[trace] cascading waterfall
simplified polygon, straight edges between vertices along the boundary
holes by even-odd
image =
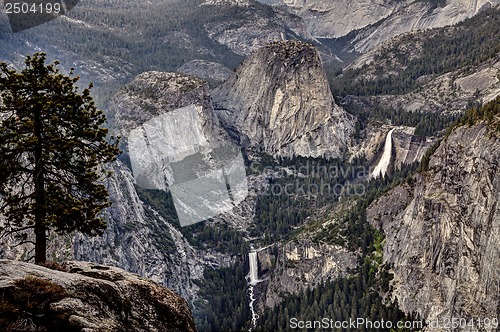
[[[258,315],[255,310],[254,305],[255,300],[254,293],[254,286],[262,280],[258,280],[258,271],[257,252],[253,250],[253,251],[249,252],[249,265],[250,269],[248,279],[249,289],[248,287],[250,301],[249,304],[252,316],[252,327],[256,327],[256,322],[258,318]],[[251,329],[248,330],[251,331]]]
[[[257,257],[257,253],[258,252],[254,251],[253,252],[249,252],[249,263],[250,267],[249,278],[249,284],[253,286],[257,284],[259,282],[258,277],[258,268]]]
[[[386,173],[390,163],[392,147],[392,134],[394,130],[394,128],[392,128],[388,133],[386,137],[383,154],[379,162],[374,169],[371,175],[372,179],[380,176],[384,176]]]

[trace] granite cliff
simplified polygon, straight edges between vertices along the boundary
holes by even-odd
[[[301,42],[289,41],[271,43],[255,52],[243,62],[226,82],[213,91],[214,107],[225,128],[236,137],[242,146],[274,155],[291,156],[317,156],[338,157],[345,152],[350,143],[350,136],[353,130],[353,118],[336,104],[330,91],[318,53],[312,45]]]
[[[124,153],[121,159],[112,166],[114,173],[108,184],[112,206],[107,212],[108,227],[103,238],[91,239],[77,236],[74,246],[77,259],[88,260],[120,266],[176,289],[182,295],[194,299],[198,288],[191,280],[201,279],[205,266],[227,266],[233,259],[229,256],[210,250],[202,250],[189,243],[179,229],[178,221],[165,220],[165,214],[161,214],[153,207],[141,200],[140,192],[148,189],[169,190],[178,178],[174,178],[175,163],[196,154],[211,155],[213,145],[228,143],[228,139],[213,110],[207,84],[200,80],[182,74],[155,72],[147,72],[138,76],[112,99],[109,110],[110,130],[121,135]],[[203,202],[219,212],[227,211],[219,206],[212,207],[212,201]],[[241,200],[245,197],[233,197]],[[201,163],[195,163],[196,168]]]
[[[250,233],[257,220],[257,195],[279,176],[277,170],[257,171],[248,176],[249,196],[232,197],[233,205],[204,223],[203,233],[188,234],[181,228],[163,195],[177,179],[174,170],[181,171],[181,179],[207,174],[204,164],[230,170],[239,165],[214,157],[212,143],[230,144],[236,141],[250,152],[264,152],[273,156],[343,157],[344,153],[363,154],[373,163],[377,162],[387,132],[393,128],[391,164],[393,168],[418,161],[431,144],[431,140],[417,140],[412,127],[387,125],[377,128],[370,123],[359,146],[353,145],[354,119],[334,102],[317,50],[309,44],[293,41],[272,43],[254,52],[227,81],[211,93],[207,84],[198,79],[177,73],[147,72],[139,75],[112,98],[107,111],[112,132],[121,136],[124,155],[110,167],[114,174],[106,183],[113,205],[104,212],[108,227],[102,237],[90,238],[75,234],[61,237],[51,234],[48,260],[57,261],[76,259],[117,266],[174,289],[196,306],[205,272],[238,265],[243,276],[247,267],[245,257],[249,244],[259,246],[260,235]],[[384,260],[394,271],[393,293],[401,308],[408,313],[418,313],[426,319],[449,317],[493,317],[498,311],[498,226],[498,137],[490,135],[481,123],[471,127],[458,127],[441,145],[430,161],[430,168],[375,202],[367,213],[368,221],[385,232]],[[302,289],[315,287],[323,281],[347,275],[356,267],[356,254],[339,245],[314,241],[305,235],[292,240],[278,241],[257,252],[258,277],[264,279],[256,286],[257,308],[274,307],[288,294],[298,294]],[[230,237],[244,244],[231,251],[221,251],[204,242],[196,244],[196,236],[201,234],[205,240],[218,235],[222,225],[231,230],[216,240],[220,243]],[[29,250],[5,241],[0,246],[1,257],[27,259]],[[484,76],[469,74],[460,81],[471,93]],[[78,266],[86,274],[109,277],[106,267]],[[488,71],[490,94],[498,87],[496,61],[494,70]],[[318,232],[337,221],[319,219]],[[248,153],[249,159],[266,163],[264,155]],[[319,213],[303,221],[305,225],[323,216]],[[185,164],[180,162],[192,155],[201,156]],[[121,324],[120,318],[112,317],[109,324]],[[83,313],[75,313],[79,317],[95,324]],[[245,276],[239,278],[243,285],[239,290],[245,290]],[[341,211],[345,209],[334,202],[332,207]],[[220,298],[204,299],[210,305]],[[226,179],[222,189],[234,184]],[[186,172],[184,165],[198,166]],[[71,311],[80,309],[72,304]]]
[[[391,266],[394,273],[393,294],[402,310],[408,313],[417,313],[429,322],[438,319],[453,318],[471,319],[498,318],[500,301],[498,283],[500,276],[500,253],[498,245],[500,232],[500,163],[498,133],[492,133],[483,122],[470,126],[457,127],[439,146],[428,162],[428,170],[418,173],[405,184],[397,187],[373,203],[367,212],[368,221],[384,231],[386,237],[383,254],[385,262]],[[492,326],[485,331],[495,330]],[[470,331],[478,329],[477,325]]]

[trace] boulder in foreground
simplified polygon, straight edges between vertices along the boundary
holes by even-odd
[[[68,262],[63,265],[61,271],[18,261],[0,260],[0,331],[177,331],[197,331],[187,302],[172,291],[149,280],[115,267],[110,267],[87,262]]]

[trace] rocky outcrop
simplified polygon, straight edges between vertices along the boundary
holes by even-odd
[[[500,251],[498,244],[500,240],[500,162],[499,137],[487,130],[484,124],[480,123],[471,127],[457,127],[440,145],[429,161],[429,170],[418,174],[406,184],[398,187],[373,203],[367,212],[367,218],[374,226],[382,228],[385,234],[384,261],[392,267],[394,274],[393,293],[402,311],[417,313],[429,322],[444,318],[487,319],[498,318],[499,307]],[[463,328],[458,330],[477,331],[477,325],[471,329]],[[484,331],[493,331],[494,327],[488,327]],[[431,331],[446,331],[434,327]]]
[[[198,288],[192,281],[202,279],[204,267],[208,265],[214,266],[219,265],[225,266],[230,264],[231,258],[216,252],[199,250],[191,245],[184,237],[181,232],[140,199],[134,179],[130,170],[120,162],[116,162],[113,166],[113,176],[109,179],[107,184],[112,205],[105,213],[107,228],[102,236],[92,238],[76,234],[69,244],[69,259],[87,260],[108,265],[118,266],[128,271],[140,274],[174,290],[182,296],[190,300],[196,297]],[[60,248],[55,248],[49,251],[59,255],[65,251]],[[59,261],[65,258],[60,256],[53,259]]]
[[[353,130],[353,120],[342,108],[335,104],[317,51],[312,45],[301,42],[290,41],[272,43],[256,51],[239,66],[231,78],[213,91],[214,105],[219,116],[227,129],[237,137],[243,146],[275,155],[289,156],[296,155],[316,157],[320,156],[339,157],[350,143],[350,136]]]
[[[208,86],[199,79],[174,73],[149,72],[140,75],[111,99],[109,113],[111,129],[114,134],[122,136],[121,142],[124,152],[120,159],[109,166],[109,170],[114,174],[105,182],[112,205],[102,213],[108,225],[102,236],[89,237],[76,233],[65,236],[50,234],[48,253],[48,259],[53,261],[78,260],[92,261],[101,264],[116,266],[148,278],[173,289],[187,299],[192,300],[196,298],[198,287],[193,281],[201,279],[206,265],[214,268],[231,265],[233,258],[229,255],[220,253],[209,249],[205,250],[195,247],[187,240],[172,220],[167,220],[156,210],[141,200],[139,193],[141,181],[139,173],[133,173],[133,167],[137,170],[139,157],[146,155],[148,163],[159,160],[162,156],[152,143],[145,149],[129,149],[144,141],[144,132],[153,136],[149,141],[164,137],[177,130],[187,132],[183,139],[167,140],[170,148],[181,150],[190,148],[203,141],[195,139],[224,139],[226,133],[220,126],[211,106]],[[29,259],[31,246],[14,246],[18,241],[4,239],[0,245],[0,254],[1,258],[20,259]],[[173,174],[166,169],[160,170],[145,178],[151,183],[163,183],[164,177]],[[246,224],[240,219],[246,219],[249,212],[241,207],[235,207],[236,212],[231,214],[235,224]],[[146,123],[161,126],[164,130],[149,131],[142,130]],[[164,117],[173,112],[180,115],[176,118]],[[143,135],[129,136],[134,131]],[[193,119],[191,123],[178,120]]]
[[[106,182],[112,206],[103,212],[107,227],[102,236],[90,237],[77,233],[62,236],[52,233],[48,237],[47,259],[51,261],[83,260],[110,266],[116,266],[140,275],[172,289],[190,301],[195,299],[199,288],[193,281],[202,279],[204,269],[208,266],[213,268],[229,266],[233,261],[232,257],[209,249],[203,250],[192,245],[177,228],[139,198],[136,185],[131,170],[117,160],[110,168],[114,173]],[[13,238],[4,237],[0,246],[0,258],[27,260],[34,250],[31,245],[15,246],[19,241]],[[235,219],[239,214],[235,213]]]
[[[392,13],[358,34],[351,45],[357,52],[364,53],[370,50],[393,37],[412,31],[422,30],[442,27],[455,24],[479,13],[482,9],[497,5],[500,3],[496,0],[449,0],[441,5],[437,5],[431,1],[410,1],[402,2],[399,6],[396,2],[392,2],[396,7]]]
[[[176,209],[177,215],[182,226],[202,221],[230,210],[242,201],[247,195],[246,175],[240,148],[229,141],[213,110],[207,84],[192,77],[171,73],[150,72],[140,75],[117,96],[110,113],[110,120],[113,130],[122,133],[124,155],[121,159],[128,161],[137,185],[145,189],[170,190]]]
[[[64,264],[60,270],[54,270],[36,265],[16,261],[0,260],[0,328],[4,331],[99,331],[103,332],[120,331],[176,331],[180,332],[197,331],[187,302],[172,291],[144,278],[117,268],[90,263],[73,261]]]
[[[345,0],[328,1],[316,0],[299,1],[293,0],[283,0],[283,2],[305,20],[309,31],[313,36],[323,38],[335,38],[343,36],[347,34],[351,31],[360,29],[376,22],[390,15],[397,8],[395,5],[383,0],[366,0],[353,2]]]
[[[215,252],[201,250],[192,246],[172,223],[166,220],[156,211],[139,200],[138,189],[172,190],[173,181],[188,176],[183,173],[193,163],[173,165],[200,151],[210,156],[212,144],[227,142],[227,137],[213,110],[208,85],[199,79],[176,73],[148,72],[140,75],[124,88],[112,99],[109,111],[111,130],[122,135],[124,157],[113,165],[114,175],[109,179],[108,188],[113,205],[106,213],[108,227],[102,238],[88,238],[77,235],[74,246],[75,258],[119,266],[147,277],[175,289],[182,295],[190,299],[195,298],[198,287],[191,281],[202,278],[204,266],[228,266],[232,257]],[[195,159],[194,167],[201,168],[202,160]],[[225,209],[215,206],[218,213]],[[174,177],[174,167],[180,168]],[[178,216],[180,211],[176,205]],[[230,163],[224,165],[229,168]]]
[[[432,146],[436,139],[434,138],[423,138],[414,135],[415,129],[414,127],[397,127],[393,133],[394,157],[393,164],[395,169],[401,169],[404,165],[408,165],[421,160],[427,150]]]
[[[304,237],[299,240],[273,246],[259,252],[258,253],[260,272],[265,281],[260,287],[264,286],[265,290],[265,297],[260,306],[262,310],[268,310],[281,302],[285,294],[297,294],[302,290],[309,288],[313,288],[321,282],[328,280],[332,280],[347,275],[349,270],[356,268],[356,255],[341,246],[315,243]]]
[[[494,99],[500,94],[500,62],[497,57],[472,68],[465,70],[461,68],[457,70],[433,77],[421,77],[423,84],[418,88],[408,93],[393,95],[383,95],[363,97],[386,108],[399,109],[411,112],[415,111],[428,112],[440,112],[447,113],[466,110],[470,106],[470,102],[474,100],[480,100],[485,103]],[[369,62],[368,66],[363,68],[363,72],[358,76],[357,80],[373,80],[375,67],[382,67],[386,73],[396,72],[399,65],[395,67],[389,66],[383,61],[373,61],[373,57],[380,54],[382,49],[377,48],[374,52],[367,53],[368,57],[361,58],[348,68],[360,67],[365,61]],[[407,43],[403,43],[402,48],[417,46]],[[356,100],[355,96],[348,97]]]

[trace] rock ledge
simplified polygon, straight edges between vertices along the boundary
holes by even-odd
[[[87,262],[73,261],[63,264],[61,271],[18,261],[0,260],[0,330],[5,331],[173,331],[197,331],[187,302],[172,291],[149,280],[115,267],[105,266]]]

